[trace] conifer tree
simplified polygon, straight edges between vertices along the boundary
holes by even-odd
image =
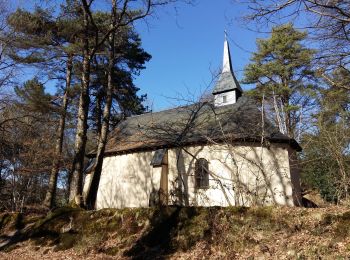
[[[75,18],[63,13],[60,19],[55,19],[50,11],[37,7],[33,12],[20,9],[17,10],[9,16],[8,23],[11,29],[9,36],[15,40],[16,44],[12,46],[11,52],[9,54],[12,59],[18,63],[36,67],[46,72],[47,77],[58,78],[65,82],[63,90],[63,94],[57,112],[59,116],[57,127],[57,133],[54,157],[52,159],[52,168],[45,200],[44,205],[50,208],[54,206],[58,172],[60,168],[60,163],[62,155],[62,150],[68,104],[69,103],[68,96],[71,87],[73,64],[73,59],[77,52],[76,36],[79,32],[78,28],[79,24],[73,22]],[[61,71],[64,71],[65,76],[61,77]],[[62,63],[67,67],[62,69]],[[35,100],[39,105],[41,100]]]
[[[79,88],[80,92],[77,107],[75,146],[69,184],[69,201],[82,206],[82,188],[85,152],[91,107],[97,107],[98,131],[100,147],[105,144],[109,127],[110,120],[120,117],[112,108],[117,108],[125,115],[142,112],[144,108],[141,104],[144,98],[137,95],[138,88],[133,85],[133,73],[137,73],[150,56],[140,48],[140,42],[137,35],[133,32],[132,25],[134,21],[144,18],[149,15],[154,6],[171,2],[166,0],[133,1],[125,0],[121,1],[111,0],[111,12],[99,11],[94,4],[95,0],[67,0],[61,6],[61,11],[36,8],[30,11],[19,9],[7,20],[11,32],[5,35],[1,35],[2,39],[10,38],[15,41],[7,55],[19,64],[36,67],[46,79],[61,80],[66,87],[57,113],[61,116],[58,122],[56,146],[57,154],[54,158],[48,192],[44,203],[49,207],[53,205],[57,176],[59,169],[59,159],[62,147],[65,119],[67,108],[67,95],[72,81],[79,77],[80,81]],[[96,80],[101,90],[96,91],[90,83],[91,79]],[[99,104],[90,103],[94,93],[101,93],[96,100]],[[99,75],[99,79],[91,77],[92,73]],[[104,149],[99,148],[100,159]],[[94,64],[99,64],[95,69]],[[114,36],[115,40],[111,41]]]
[[[119,30],[133,24],[136,21],[144,18],[149,15],[151,10],[155,5],[168,3],[168,1],[134,1],[135,3],[131,5],[131,1],[127,0],[119,1],[111,0],[110,22],[108,30],[104,32],[103,28],[99,27],[93,15],[92,5],[93,1],[81,0],[78,5],[81,14],[83,35],[82,40],[82,59],[81,88],[78,109],[78,116],[75,143],[75,152],[72,169],[72,176],[70,184],[70,193],[69,200],[78,205],[83,205],[82,197],[84,161],[87,137],[88,115],[90,104],[90,84],[91,64],[97,52],[108,40],[114,32],[117,39]],[[135,9],[131,6],[139,5],[142,5]],[[91,35],[95,35],[94,40],[91,40]]]
[[[51,111],[53,111],[53,106],[52,108],[51,102],[52,96],[46,93],[44,85],[40,82],[38,78],[34,77],[34,78],[25,82],[23,86],[19,86],[15,87],[15,91],[17,95],[23,102],[23,106],[25,106],[27,110],[35,112],[44,113]]]
[[[115,32],[111,33],[109,38],[104,45],[104,49],[105,55],[98,55],[95,60],[99,60],[102,64],[96,67],[102,67],[102,70],[93,71],[96,64],[92,68],[92,73],[97,73],[98,77],[91,83],[98,87],[96,98],[97,138],[98,142],[91,180],[86,196],[86,206],[89,208],[94,208],[97,195],[102,167],[103,158],[112,116],[112,109],[113,103],[119,107],[118,112],[124,112],[129,111],[134,114],[144,111],[142,104],[142,97],[138,97],[136,93],[138,90],[133,83],[132,75],[144,68],[143,64],[150,59],[150,55],[140,47],[141,43],[139,38],[130,26],[126,26]],[[110,24],[105,28],[111,28],[115,26],[116,20],[116,6],[113,5],[112,15],[110,18]],[[118,34],[118,39],[115,38]]]
[[[314,52],[313,50],[303,46],[303,41],[307,35],[305,32],[300,32],[294,29],[291,23],[290,24],[274,27],[270,38],[257,40],[257,50],[251,58],[251,62],[245,69],[243,83],[256,84],[256,88],[251,91],[251,94],[261,99],[263,95],[269,101],[275,113],[275,120],[281,132],[286,134],[291,137],[295,137],[295,132],[300,116],[300,110],[305,108],[310,102],[310,98],[307,91],[314,87],[312,81],[314,74],[311,68],[311,63]]]
[[[52,102],[52,96],[45,92],[45,87],[36,77],[20,85],[15,88],[16,98],[13,103],[6,107],[6,114],[15,117],[17,119],[7,123],[8,131],[4,133],[11,144],[9,151],[10,153],[5,157],[7,162],[7,174],[12,177],[12,181],[9,183],[7,178],[7,188],[5,188],[5,193],[11,191],[10,201],[3,203],[9,205],[13,209],[20,210],[28,203],[41,203],[45,195],[47,187],[47,179],[54,153],[54,144],[48,141],[55,137],[55,127],[57,119],[57,108]]]
[[[245,2],[249,7],[249,13],[245,18],[256,23],[259,28],[262,24],[266,29],[270,24],[274,25],[291,21],[297,21],[299,28],[305,28],[311,36],[308,41],[313,43],[319,48],[315,57],[315,63],[318,70],[327,77],[332,76],[332,70],[341,68],[350,74],[350,11],[350,0],[344,0],[338,1],[332,0],[278,0],[267,0],[263,1],[257,0],[249,0]],[[333,81],[338,87],[350,89],[346,85]]]

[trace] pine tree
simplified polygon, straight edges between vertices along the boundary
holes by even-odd
[[[90,104],[90,86],[91,64],[97,53],[104,44],[110,39],[111,35],[115,33],[116,40],[119,36],[118,33],[121,29],[133,24],[137,20],[144,18],[149,15],[152,8],[156,5],[162,3],[164,4],[168,1],[153,1],[139,2],[144,7],[134,9],[130,6],[128,0],[119,1],[113,0],[112,1],[108,30],[104,31],[105,26],[100,27],[93,14],[90,1],[82,0],[79,6],[81,11],[83,37],[82,38],[82,64],[81,89],[78,108],[78,113],[77,128],[75,142],[75,152],[72,169],[72,176],[70,186],[70,193],[69,200],[79,205],[82,205],[82,189],[84,156],[86,147],[88,122],[88,115]],[[94,41],[91,41],[90,36],[95,35]]]
[[[22,101],[23,105],[30,111],[34,112],[45,113],[54,110],[51,104],[52,96],[45,92],[45,86],[40,82],[38,78],[34,77],[34,78],[25,82],[23,86],[19,86],[15,87],[15,91],[17,95]]]
[[[308,96],[308,90],[312,89],[314,85],[310,82],[314,74],[311,68],[311,63],[314,51],[302,45],[302,41],[307,37],[306,33],[295,30],[291,24],[287,24],[280,26],[274,27],[270,39],[257,39],[257,52],[254,53],[251,59],[251,63],[246,67],[243,82],[250,84],[256,84],[256,88],[249,92],[254,96],[261,99],[264,94],[266,100],[269,100],[272,107],[275,113],[275,119],[280,131],[294,138],[296,129],[300,116],[300,109],[306,106],[310,100]]]
[[[5,134],[12,144],[11,150],[12,155],[7,157],[8,163],[12,168],[10,171],[14,178],[9,189],[13,192],[11,205],[18,210],[28,203],[41,203],[45,194],[47,187],[47,179],[52,159],[54,155],[54,143],[46,141],[55,138],[55,127],[57,120],[57,108],[52,102],[52,96],[45,92],[45,86],[36,78],[27,81],[22,85],[15,87],[16,98],[13,104],[9,104],[6,108],[12,115],[17,117],[17,120],[7,125],[9,131]],[[19,198],[22,202],[18,202]]]
[[[129,110],[132,114],[143,112],[142,97],[137,96],[138,88],[134,87],[132,76],[144,68],[144,63],[150,59],[150,55],[141,48],[141,42],[138,36],[134,32],[132,27],[124,27],[117,31],[111,33],[109,38],[105,45],[105,50],[106,54],[103,56],[99,55],[96,60],[100,60],[102,64],[94,67],[104,68],[102,70],[92,71],[98,75],[92,85],[97,88],[96,98],[97,138],[98,142],[91,180],[86,196],[86,206],[89,208],[94,208],[101,174],[103,158],[112,116],[112,107],[114,103],[119,107],[118,112],[122,114]],[[110,28],[115,26],[116,12],[116,5],[114,8],[113,14],[110,20]],[[116,35],[119,36],[117,41]]]
[[[76,18],[67,15],[63,16],[59,19],[55,19],[50,11],[38,7],[32,12],[19,9],[10,15],[8,22],[11,29],[10,36],[14,39],[16,43],[9,54],[14,61],[20,63],[38,68],[46,72],[47,77],[58,78],[65,82],[63,90],[62,101],[57,110],[59,117],[57,125],[57,131],[55,153],[52,159],[52,168],[47,192],[44,205],[50,208],[54,206],[58,172],[59,172],[62,153],[63,142],[68,104],[68,93],[71,87],[71,83],[73,66],[73,59],[76,54],[77,56],[78,48],[76,41],[76,36],[79,30],[79,23],[74,22]],[[59,71],[65,71],[65,76],[61,76]],[[34,100],[40,105],[41,100]],[[69,26],[69,30],[65,27]],[[66,68],[62,67],[62,63]]]

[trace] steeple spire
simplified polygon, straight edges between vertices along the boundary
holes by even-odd
[[[222,73],[227,72],[232,72],[232,67],[230,54],[228,41],[227,40],[227,33],[225,29],[224,51],[223,56],[223,62]]]
[[[229,44],[227,38],[227,33],[225,29],[224,51],[223,54],[223,65],[221,73],[212,93],[213,93],[215,100],[215,105],[218,106],[231,104],[236,103],[237,99],[241,96],[242,90],[233,72],[230,54]]]

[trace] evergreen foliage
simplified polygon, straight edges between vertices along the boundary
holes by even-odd
[[[10,13],[6,21],[7,30],[1,31],[0,42],[11,40],[11,44],[4,54],[19,67],[30,68],[32,72],[37,74],[34,78],[14,88],[17,101],[16,105],[22,112],[15,115],[9,113],[1,113],[0,118],[4,117],[4,130],[11,128],[10,122],[20,116],[25,128],[33,124],[32,117],[41,123],[41,127],[46,128],[56,142],[50,142],[47,154],[51,156],[51,161],[43,166],[41,183],[37,189],[44,190],[49,186],[45,202],[45,206],[53,207],[58,174],[63,172],[67,177],[72,169],[72,160],[65,161],[65,158],[73,156],[73,135],[79,131],[85,131],[90,128],[88,135],[91,148],[96,148],[102,123],[106,121],[103,114],[108,98],[108,87],[109,53],[112,48],[114,52],[112,82],[112,107],[110,116],[111,120],[110,126],[113,127],[126,116],[142,113],[146,108],[142,105],[147,95],[138,95],[139,88],[134,85],[134,76],[139,74],[140,70],[145,68],[145,63],[152,57],[141,48],[141,40],[132,25],[124,25],[115,29],[116,39],[112,45],[107,35],[110,34],[111,14],[106,11],[85,10],[83,3],[68,0],[57,9],[53,9],[35,6],[34,10],[20,9]],[[11,151],[11,143],[6,141],[6,151],[1,151],[0,166],[0,174],[7,172],[6,177],[17,174],[22,175],[22,170],[13,171],[10,156],[16,153]],[[89,121],[85,124],[77,124],[81,115],[81,96],[82,90],[84,94],[85,104],[84,109]],[[46,93],[44,81],[56,85],[57,89],[55,95]],[[143,13],[136,11],[131,11],[127,8],[125,12],[125,19],[132,19]],[[80,146],[79,159],[84,161],[85,147]],[[18,199],[13,197],[9,199],[16,208],[20,207]],[[34,143],[25,150],[27,154],[36,149]],[[19,195],[25,200],[28,193],[28,189]],[[86,24],[84,13],[91,12]],[[16,154],[16,158],[23,158],[20,154]],[[15,186],[10,189],[16,190],[20,186]],[[91,69],[86,70],[86,62]],[[5,145],[1,137],[0,143]],[[86,85],[87,79],[91,84]],[[23,166],[28,162],[22,161]],[[5,111],[13,109],[9,107]],[[42,161],[38,160],[39,166]],[[52,168],[49,172],[50,163]],[[0,179],[2,184],[2,175]],[[124,22],[123,18],[120,23]]]
[[[31,111],[36,112],[46,113],[53,109],[51,102],[52,98],[50,94],[46,93],[44,85],[40,82],[38,78],[34,78],[27,81],[21,86],[15,87],[15,91],[16,95],[20,98],[21,102],[27,109]]]
[[[306,47],[301,43],[308,35],[304,32],[300,32],[293,28],[292,24],[284,24],[286,25],[277,26],[272,29],[271,37],[267,39],[257,39],[257,52],[253,53],[250,64],[245,67],[243,82],[249,84],[256,84],[256,88],[250,91],[250,94],[261,100],[263,96],[274,104],[276,117],[281,117],[283,122],[277,122],[281,131],[294,138],[299,115],[298,111],[303,106],[307,105],[309,92],[314,86],[310,80],[314,77],[314,73],[311,69],[311,62],[315,51]]]

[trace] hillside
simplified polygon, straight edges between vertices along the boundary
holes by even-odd
[[[350,209],[343,207],[333,207],[313,209],[278,207],[245,208],[241,207],[218,208],[220,207],[201,208],[166,207],[168,208],[129,209],[121,210],[108,209],[97,211],[88,211],[71,208],[60,208],[44,216],[30,214],[26,215],[4,213],[0,215],[0,259],[132,259],[178,259],[324,259],[346,258],[350,256]]]

